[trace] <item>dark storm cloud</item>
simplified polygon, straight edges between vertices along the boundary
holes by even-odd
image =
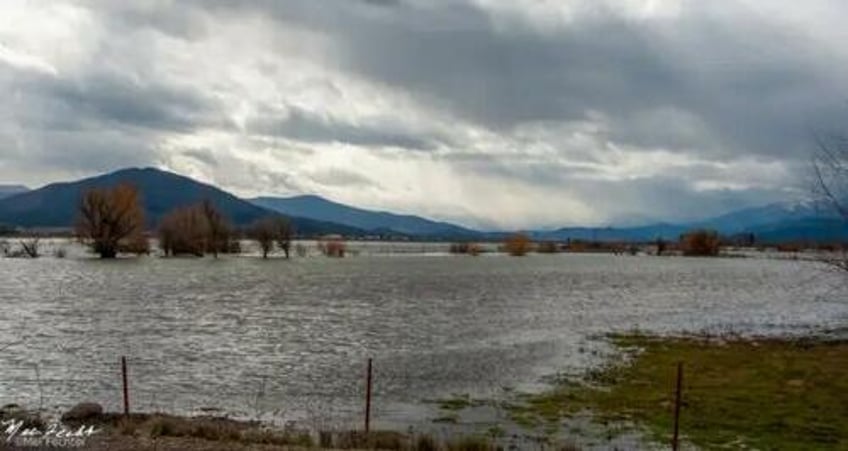
[[[22,119],[25,126],[42,126],[54,129],[72,130],[90,127],[131,127],[144,128],[154,131],[183,131],[204,127],[226,127],[232,125],[222,116],[220,105],[216,102],[189,87],[170,85],[159,80],[140,80],[134,75],[95,69],[78,78],[64,78],[53,75],[7,68],[0,76],[0,83],[7,87],[6,91],[13,108],[7,110],[4,114]]]
[[[410,130],[405,130],[402,124],[385,121],[371,125],[357,125],[329,117],[323,117],[296,107],[289,106],[287,116],[279,118],[265,115],[250,122],[247,127],[251,133],[277,136],[312,143],[329,143],[336,142],[371,147],[381,147],[386,146],[404,148],[412,150],[432,150],[437,148],[447,137],[430,136]]]
[[[185,131],[202,127],[221,127],[227,125],[215,103],[185,87],[179,88],[162,84],[155,80],[139,82],[130,80],[118,74],[94,73],[80,81],[60,80],[32,87],[57,103],[61,109],[79,120],[84,120],[99,123],[146,128],[158,131]]]
[[[469,3],[457,1],[407,3],[374,15],[358,1],[329,7],[328,2],[257,2],[248,5],[217,2],[229,8],[261,10],[287,25],[316,30],[338,37],[339,55],[347,69],[418,95],[421,99],[456,112],[473,121],[500,131],[529,121],[582,120],[590,110],[610,115],[617,125],[610,137],[637,145],[668,146],[712,152],[719,159],[747,152],[782,158],[800,158],[799,152],[809,144],[805,132],[809,124],[828,122],[846,106],[832,99],[848,92],[825,76],[828,68],[820,61],[812,61],[802,36],[790,33],[734,2],[693,7],[673,23],[639,24],[613,14],[594,16],[551,31],[541,31],[529,25],[494,26],[491,12]],[[646,130],[629,125],[641,115],[672,108],[702,120],[707,136],[691,136],[657,128]]]
[[[7,87],[7,103],[2,114],[7,126],[0,134],[5,157],[17,155],[16,163],[24,170],[35,170],[39,168],[62,169],[75,173],[105,172],[124,167],[149,165],[157,162],[155,143],[162,133],[182,133],[201,128],[227,129],[232,125],[221,115],[219,105],[194,90],[169,85],[159,80],[132,80],[129,75],[95,69],[77,78],[63,78],[55,75],[8,68],[0,75],[0,83]]]
[[[588,202],[602,216],[628,209],[653,211],[668,217],[704,214],[736,204],[779,199],[785,189],[766,174],[741,174],[733,165],[788,168],[786,186],[797,182],[795,173],[807,163],[812,130],[843,126],[846,111],[848,59],[825,25],[807,29],[753,7],[754,0],[655,2],[651,4],[680,6],[676,12],[658,19],[631,18],[621,11],[638,1],[562,2],[592,10],[561,21],[539,8],[560,8],[556,2],[499,3],[480,0],[191,0],[176,2],[118,2],[83,0],[99,34],[73,70],[41,70],[0,48],[0,84],[9,97],[0,112],[1,159],[29,169],[47,166],[97,171],[170,159],[175,153],[224,175],[229,164],[238,163],[262,172],[256,180],[268,187],[365,186],[397,190],[377,171],[398,169],[401,160],[437,162],[459,173],[489,177],[494,190],[502,179],[598,202]],[[319,158],[338,142],[363,150],[374,166],[353,171],[338,168],[339,160]],[[658,154],[680,157],[655,160],[662,167],[651,174],[632,155],[651,161]],[[161,149],[159,142],[172,137],[175,148]],[[834,14],[848,10],[837,5]]]
[[[4,159],[14,163],[9,165],[15,171],[7,176],[11,179],[20,179],[32,173],[47,172],[65,172],[75,175],[110,171],[120,168],[138,166],[148,166],[156,161],[156,157],[149,147],[147,135],[122,132],[107,129],[82,131],[76,130],[59,130],[46,128],[21,130],[11,133],[0,131],[0,147]]]

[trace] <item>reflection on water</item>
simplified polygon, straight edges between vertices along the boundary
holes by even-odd
[[[117,411],[120,401],[118,358],[129,356],[132,403],[138,410],[162,409],[185,414],[215,407],[226,413],[277,420],[344,421],[360,416],[365,360],[375,358],[375,417],[386,425],[426,421],[433,411],[420,401],[462,394],[500,397],[508,388],[533,389],[547,376],[562,371],[576,371],[597,362],[605,348],[597,335],[636,328],[659,332],[712,330],[751,333],[791,333],[843,326],[848,313],[847,290],[840,278],[811,263],[746,259],[700,259],[582,255],[532,256],[527,258],[400,255],[391,257],[364,256],[378,252],[362,252],[360,257],[337,260],[318,258],[263,261],[257,258],[187,259],[146,258],[107,262],[81,258],[25,260],[0,258],[0,349],[0,396],[3,401],[56,407],[91,398]]]

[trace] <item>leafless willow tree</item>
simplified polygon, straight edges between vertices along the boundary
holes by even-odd
[[[284,253],[286,258],[290,258],[290,250],[293,233],[293,229],[289,220],[280,216],[268,216],[257,221],[250,227],[249,234],[250,238],[257,242],[262,252],[263,258],[267,258],[269,253],[272,252],[275,243]]]
[[[231,233],[231,228],[229,223],[214,205],[208,200],[204,200],[200,205],[200,210],[203,216],[206,220],[209,243],[208,246],[212,253],[214,258],[218,258],[219,251],[226,245],[225,243],[229,241]]]
[[[250,238],[258,244],[261,250],[263,259],[267,259],[269,254],[273,249],[274,243],[277,237],[274,219],[275,218],[269,217],[258,220],[250,227],[249,234]]]
[[[814,192],[819,200],[830,210],[836,213],[844,222],[848,223],[848,136],[838,135],[823,136],[819,135],[816,139],[816,150],[813,158],[814,186]],[[842,270],[848,271],[848,257],[843,249],[842,257],[828,259],[828,262]]]
[[[276,239],[278,247],[284,252],[286,260],[290,257],[291,244],[294,233],[294,229],[291,223],[287,218],[281,217],[276,217],[275,222],[277,233],[277,237]]]
[[[190,255],[201,257],[207,252],[209,230],[208,223],[201,209],[194,206],[176,208],[164,216],[160,222],[158,231],[160,248],[164,251],[165,256]]]
[[[115,258],[122,248],[132,243],[132,247],[138,249],[141,242],[146,250],[148,240],[144,236],[144,214],[140,203],[138,191],[130,185],[119,185],[113,188],[96,188],[86,191],[81,198],[79,208],[79,214],[76,226],[76,234],[79,240],[87,245],[102,258]]]
[[[189,255],[201,257],[210,252],[216,259],[220,253],[238,253],[237,233],[224,213],[217,209],[214,204],[208,201],[204,201],[194,205],[179,207],[173,210],[163,217],[158,227],[159,245],[166,256]]]

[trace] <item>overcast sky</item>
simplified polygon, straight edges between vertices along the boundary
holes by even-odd
[[[316,194],[359,206],[420,214],[479,227],[519,228],[635,221],[641,218],[672,220],[701,218],[737,207],[804,196],[813,132],[848,129],[848,3],[841,0],[264,0],[35,1],[2,0],[0,14],[0,182],[39,185],[132,166],[156,166],[214,183],[241,196]]]

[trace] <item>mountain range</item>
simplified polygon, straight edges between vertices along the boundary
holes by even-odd
[[[122,183],[131,184],[139,190],[145,211],[145,217],[151,227],[158,223],[164,215],[176,208],[191,205],[208,199],[236,225],[244,226],[273,213],[211,185],[205,184],[184,176],[152,168],[132,168],[71,182],[55,183],[35,190],[23,192],[0,199],[0,222],[21,227],[67,228],[73,225],[81,196],[88,189],[115,186]],[[365,234],[363,230],[341,224],[329,223],[308,218],[292,217],[292,221],[296,229],[303,234],[341,233],[347,235]]]
[[[274,214],[283,214],[289,217],[300,234],[305,236],[334,233],[350,236],[406,237],[411,239],[472,240],[501,240],[508,232],[485,232],[417,216],[370,210],[350,206],[313,195],[243,199],[218,188],[181,175],[152,168],[131,168],[72,182],[56,183],[32,190],[16,185],[0,185],[0,223],[22,227],[67,228],[73,224],[80,195],[90,188],[114,186],[120,183],[129,183],[139,189],[149,225],[153,227],[168,212],[175,208],[210,199],[235,225],[245,226],[262,217]],[[647,241],[659,238],[675,240],[683,233],[694,228],[712,228],[727,236],[753,234],[759,242],[779,242],[795,240],[816,241],[848,241],[848,222],[832,213],[828,208],[809,202],[787,202],[737,210],[717,217],[689,223],[659,223],[634,227],[570,227],[553,230],[524,231],[535,239],[563,241],[569,239],[608,241]]]
[[[412,215],[401,215],[383,211],[374,211],[352,207],[314,195],[303,195],[286,198],[272,197],[260,197],[249,200],[254,204],[290,216],[301,216],[319,220],[344,224],[365,230],[378,232],[382,231],[420,237],[436,237],[473,238],[479,236],[480,232],[449,223],[435,221]]]
[[[1,199],[25,192],[29,190],[26,186],[20,185],[14,185],[0,184],[0,199]]]

